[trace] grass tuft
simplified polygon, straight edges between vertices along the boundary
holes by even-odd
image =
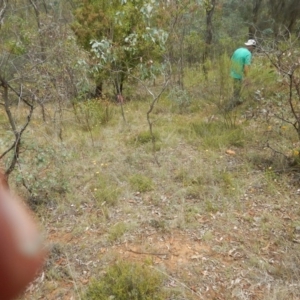
[[[89,286],[83,298],[85,300],[106,300],[110,299],[119,300],[137,300],[141,299],[146,300],[162,300],[166,299],[162,288],[163,278],[162,274],[155,271],[147,265],[125,262],[117,262],[117,263],[109,267],[106,271],[105,275],[101,278],[92,282]]]
[[[129,179],[130,184],[133,189],[138,192],[142,192],[141,193],[153,190],[154,186],[152,179],[146,176],[135,174],[136,175],[132,175]]]

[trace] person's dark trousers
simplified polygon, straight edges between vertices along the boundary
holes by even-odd
[[[241,95],[242,83],[242,79],[239,79],[233,78],[233,94],[227,107],[226,106],[226,111],[230,111],[231,110],[242,103],[240,95]]]
[[[240,98],[241,91],[242,87],[242,80],[240,79],[234,79],[233,87],[234,89],[233,95],[233,99],[232,99],[235,104],[236,105],[240,104],[242,102]]]

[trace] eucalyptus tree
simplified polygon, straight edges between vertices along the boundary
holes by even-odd
[[[239,16],[243,19],[244,24],[248,27],[248,32],[249,38],[259,37],[269,37],[276,40],[282,39],[288,34],[299,31],[300,9],[300,4],[298,0],[225,0],[221,0],[225,8],[229,14],[233,18],[237,11]]]
[[[141,76],[144,78],[151,76],[155,70],[159,71],[162,61],[162,56],[165,50],[165,46],[168,36],[166,32],[162,28],[158,28],[156,21],[158,15],[159,1],[149,0],[115,0],[111,1],[101,0],[83,0],[78,2],[78,8],[74,11],[75,19],[72,28],[77,38],[78,43],[89,53],[90,57],[91,74],[93,75],[96,82],[96,88],[95,97],[102,96],[103,88],[103,83],[108,80],[111,80],[114,86],[114,91],[116,95],[122,95],[124,83],[130,74],[139,71]]]
[[[205,47],[203,53],[203,69],[206,79],[207,79],[206,61],[209,55],[211,48],[211,47],[213,40],[213,16],[216,4],[216,0],[204,0],[204,5],[206,13],[206,28]]]
[[[0,125],[11,130],[4,130],[0,144],[0,159],[5,162],[7,174],[11,173],[20,161],[19,157],[22,152],[20,147],[23,134],[28,127],[36,107],[41,107],[44,118],[46,118],[44,104],[51,101],[57,107],[56,114],[61,112],[60,105],[62,101],[67,102],[67,100],[76,95],[78,87],[77,83],[74,57],[77,49],[74,39],[72,41],[72,32],[67,26],[66,21],[62,22],[60,18],[62,16],[69,21],[71,17],[69,13],[69,1],[62,0],[59,4],[55,1],[21,0],[1,0],[0,5],[0,90],[1,94],[0,101],[0,110],[4,112],[7,118],[1,121]],[[61,126],[57,125],[57,132],[61,134]],[[53,124],[60,118],[56,118]],[[57,13],[60,8],[60,14]]]
[[[202,1],[196,1],[184,0],[180,1],[176,0],[171,0],[167,1],[161,1],[160,14],[159,22],[160,26],[166,29],[169,35],[167,43],[167,50],[165,56],[165,60],[169,62],[171,77],[171,84],[176,84],[180,89],[184,89],[184,71],[187,65],[194,66],[201,62],[201,52],[204,47],[204,38],[203,29],[205,25],[205,10],[203,10],[203,5]]]
[[[26,46],[28,46],[28,40],[26,40],[25,35],[17,34],[25,29],[16,12],[17,3],[10,1],[10,2],[3,0],[0,7],[1,16],[0,55],[0,88],[1,92],[0,109],[3,108],[6,115],[10,130],[11,135],[6,140],[6,135],[3,134],[3,138],[1,142],[1,149],[0,160],[4,159],[10,153],[12,153],[11,157],[7,160],[5,172],[7,176],[14,170],[19,157],[21,141],[22,136],[31,119],[33,111],[33,99],[32,94],[25,92],[24,84],[23,83],[26,76],[23,72],[26,61]],[[18,120],[14,114],[12,107],[13,103],[23,103],[27,109],[27,114],[26,119]],[[19,5],[24,3],[18,1]]]
[[[300,4],[298,0],[284,0],[286,1],[278,0],[266,0],[268,8],[269,16],[273,31],[276,38],[280,38],[283,33],[284,35],[292,33],[296,30],[297,25],[300,19]],[[299,32],[299,26],[298,29]]]

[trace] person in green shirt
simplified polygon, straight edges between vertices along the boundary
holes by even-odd
[[[230,75],[233,79],[234,83],[233,82],[234,90],[233,95],[228,107],[227,110],[230,110],[242,103],[240,96],[242,85],[243,80],[247,77],[251,63],[252,57],[252,53],[256,46],[256,42],[254,39],[250,39],[246,42],[244,47],[241,47],[235,50],[231,58],[231,62]]]

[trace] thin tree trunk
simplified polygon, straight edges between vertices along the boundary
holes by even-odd
[[[248,32],[249,39],[254,39],[256,34],[256,25],[258,20],[259,12],[262,2],[262,0],[254,0],[252,12],[252,22],[249,27],[249,34]]]
[[[34,0],[29,0],[34,10],[39,34],[39,39],[41,51],[40,56],[43,62],[44,61],[46,60],[46,50],[45,52],[46,47],[44,41],[44,37],[42,32],[42,28],[40,20],[40,13],[37,4]]]
[[[7,6],[7,1],[5,0],[3,0],[1,4],[0,11],[0,29],[2,24],[3,21]]]
[[[99,83],[97,83],[95,91],[94,98],[102,98],[103,94],[103,83],[101,82]]]
[[[216,0],[212,0],[208,3],[206,3],[206,31],[205,46],[203,54],[203,61],[202,59],[203,66],[203,71],[205,75],[206,80],[207,78],[207,73],[206,62],[210,52],[213,38],[213,25],[212,23],[214,10],[216,2]]]
[[[21,96],[17,93],[18,95],[22,100],[29,108],[29,113],[28,111],[27,119],[22,128],[18,130],[12,114],[10,108],[9,94],[8,93],[9,89],[15,91],[8,83],[4,78],[0,77],[0,84],[3,89],[3,95],[5,111],[7,115],[9,122],[10,125],[15,137],[15,141],[13,143],[5,152],[0,155],[0,160],[8,153],[13,150],[13,156],[11,161],[8,167],[5,172],[5,174],[8,178],[10,174],[14,169],[18,161],[20,150],[21,141],[21,137],[31,120],[32,115],[34,107],[26,100],[21,98]]]

